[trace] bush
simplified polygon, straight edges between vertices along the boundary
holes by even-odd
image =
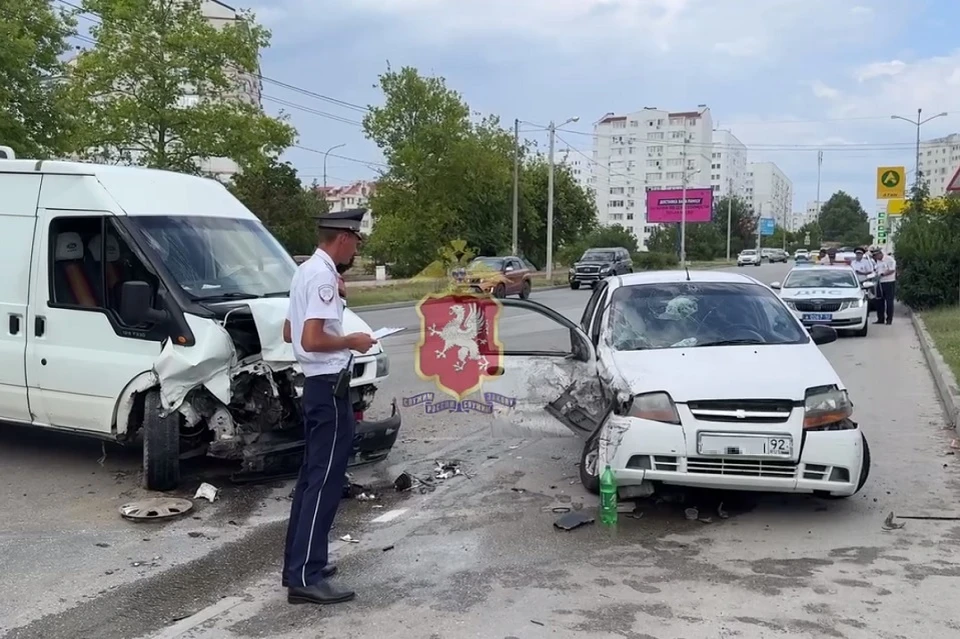
[[[960,200],[944,199],[922,210],[906,210],[895,236],[894,251],[898,269],[897,280],[897,297],[913,309],[924,310],[957,303],[960,292]]]
[[[633,267],[635,271],[642,270],[646,271],[655,270],[665,270],[679,265],[679,260],[677,256],[673,254],[654,252],[640,252],[632,254]]]

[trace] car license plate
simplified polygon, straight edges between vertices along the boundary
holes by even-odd
[[[792,457],[792,437],[788,435],[734,435],[700,434],[698,444],[698,451],[699,455],[770,457]]]
[[[803,321],[824,321],[828,322],[832,320],[832,313],[805,313],[801,316]]]

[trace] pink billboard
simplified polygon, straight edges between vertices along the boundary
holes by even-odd
[[[681,223],[683,195],[683,189],[671,189],[669,190],[651,190],[646,192],[646,218],[648,223]],[[712,201],[713,193],[711,188],[687,188],[686,193],[686,222],[691,223],[710,222],[712,218]]]

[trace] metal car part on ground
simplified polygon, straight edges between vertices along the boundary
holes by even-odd
[[[570,332],[569,352],[505,351],[500,366],[492,368],[483,390],[516,398],[513,408],[495,408],[519,426],[553,432],[559,424],[584,438],[580,481],[595,493],[600,470],[610,463],[622,498],[646,497],[663,485],[814,494],[826,497],[849,497],[861,489],[869,475],[870,459],[865,437],[852,419],[852,405],[843,384],[817,346],[837,339],[837,331],[822,325],[806,330],[772,291],[752,278],[717,272],[696,272],[688,282],[686,272],[656,272],[609,278],[597,287],[587,304],[579,326],[552,310],[532,302],[504,301],[504,306],[528,308]],[[755,323],[745,327],[732,323],[731,339],[705,343],[679,338],[685,329],[735,301],[738,294],[748,297],[741,310],[754,307]],[[657,308],[642,311],[648,323],[677,325],[656,330],[663,343],[644,348],[637,340],[650,331],[629,332],[639,319],[618,297],[625,295],[645,295],[645,287],[653,287]],[[703,295],[718,295],[717,303],[704,302]],[[626,329],[614,329],[625,312]],[[678,293],[665,302],[663,289]],[[737,371],[729,375],[716,375],[717,370]],[[755,337],[763,321],[763,335]]]

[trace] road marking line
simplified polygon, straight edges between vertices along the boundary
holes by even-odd
[[[243,602],[242,597],[226,597],[217,603],[202,610],[189,617],[181,620],[154,637],[154,639],[175,639],[184,633],[234,607]]]
[[[371,523],[386,523],[395,520],[409,510],[405,508],[403,509],[397,509],[389,511],[379,516],[371,521]]]

